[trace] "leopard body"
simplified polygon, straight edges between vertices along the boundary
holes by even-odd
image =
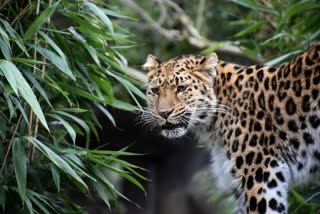
[[[297,56],[286,64],[276,67],[262,65],[242,66],[218,60],[216,53],[207,56],[187,55],[173,58],[162,63],[155,57],[150,54],[144,67],[149,71],[148,76],[149,82],[147,91],[148,103],[147,115],[151,118],[149,122],[154,123],[162,134],[170,139],[180,137],[190,131],[200,142],[210,148],[212,156],[212,172],[218,178],[217,185],[223,190],[233,192],[237,200],[236,213],[287,213],[288,209],[287,195],[289,186],[319,179],[320,173],[320,42],[307,51]]]

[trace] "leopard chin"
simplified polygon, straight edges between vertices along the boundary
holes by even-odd
[[[179,128],[167,129],[162,129],[161,131],[161,135],[162,135],[167,138],[171,139],[175,138],[179,138],[186,134],[187,130],[185,127],[177,127]]]

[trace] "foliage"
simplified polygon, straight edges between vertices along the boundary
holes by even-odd
[[[137,87],[140,83],[128,77],[119,62],[126,64],[122,51],[132,44],[128,33],[112,20],[127,18],[112,10],[103,0],[85,1],[62,1],[7,1],[1,2],[0,9],[0,161],[0,208],[3,212],[16,213],[52,213],[81,212],[82,208],[69,200],[66,193],[72,186],[78,188],[85,194],[91,186],[110,209],[113,200],[119,197],[129,200],[117,190],[104,174],[104,170],[109,170],[130,181],[143,190],[142,186],[135,177],[143,177],[137,172],[140,168],[122,160],[121,157],[135,154],[124,151],[112,151],[93,149],[90,145],[90,139],[99,137],[97,129],[100,125],[95,115],[99,110],[115,125],[114,119],[108,111],[107,106],[129,110],[138,109],[129,102],[135,101],[138,106],[137,97],[145,98]],[[80,135],[86,137],[84,148],[75,145]],[[115,163],[121,167],[114,167]]]
[[[234,0],[232,1],[250,10],[248,12],[242,19],[231,22],[231,25],[236,26],[243,26],[244,28],[239,32],[234,35],[234,38],[240,41],[242,45],[245,45],[250,53],[255,55],[259,54],[268,59],[274,59],[267,64],[276,64],[283,61],[287,61],[289,57],[295,55],[309,47],[320,38],[320,29],[319,31],[320,15],[319,13],[320,5],[319,1],[313,0],[309,0],[303,1],[299,0],[279,1],[272,0],[266,1]]]

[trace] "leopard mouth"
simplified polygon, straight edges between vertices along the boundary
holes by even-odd
[[[169,138],[177,138],[181,137],[186,134],[188,127],[189,121],[188,117],[184,117],[183,122],[182,122],[175,124],[168,122],[160,127],[161,131],[161,133],[164,137]]]
[[[173,130],[179,128],[186,128],[187,126],[187,125],[183,123],[173,124],[168,122],[162,126],[161,127],[162,130]]]

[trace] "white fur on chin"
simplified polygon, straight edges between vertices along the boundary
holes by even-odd
[[[187,129],[180,127],[181,128],[170,129],[172,130],[166,129],[162,130],[161,133],[164,137],[169,138],[178,138],[183,136],[187,131]]]

